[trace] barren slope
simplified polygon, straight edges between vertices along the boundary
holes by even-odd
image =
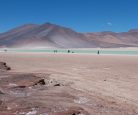
[[[119,33],[110,32],[88,33],[79,33],[69,28],[64,27],[57,25],[48,23],[40,25],[30,24],[29,24],[19,27],[4,33],[0,34],[0,47],[5,47],[28,48],[32,47],[37,48],[37,47],[54,48],[84,48],[103,47],[107,48],[118,47],[137,47],[138,45],[138,31],[136,30],[131,30],[127,32]]]

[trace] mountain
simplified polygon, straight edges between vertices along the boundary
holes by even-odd
[[[64,27],[57,25],[49,23],[46,23],[41,25],[31,24],[27,24],[20,27],[18,27],[7,32],[3,33],[0,34],[0,47],[10,47],[19,48],[23,47],[25,48],[34,47],[57,48],[85,48],[102,47],[106,48],[119,47],[138,47],[138,29],[128,31],[128,32],[117,33],[108,31],[96,33],[79,33],[69,28]]]

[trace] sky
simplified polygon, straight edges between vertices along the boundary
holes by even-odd
[[[138,30],[138,0],[0,0],[0,33],[4,32],[16,27],[26,24],[42,24],[48,22],[71,28],[76,31],[81,32],[94,32],[107,31],[122,32],[137,28]]]

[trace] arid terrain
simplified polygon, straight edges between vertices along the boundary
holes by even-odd
[[[15,28],[3,33],[0,33],[0,48],[46,48],[92,48],[111,48],[130,47],[138,47],[138,29],[133,29],[126,32],[120,32],[118,33],[110,31],[96,32],[83,33],[77,32],[74,30],[73,29],[58,25],[49,23],[45,23],[40,25],[38,24],[26,24],[22,26],[18,27]]]
[[[38,53],[32,53],[0,52],[0,62],[7,62],[5,63],[0,63],[0,115],[138,115],[138,56],[101,55],[79,54],[60,54]]]

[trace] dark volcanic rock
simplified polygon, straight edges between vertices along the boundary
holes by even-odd
[[[0,71],[6,71],[11,70],[11,68],[7,66],[8,65],[4,62],[0,62]]]
[[[1,91],[0,90],[0,95],[3,94],[5,94]]]
[[[44,79],[40,79],[40,80],[33,84],[36,85],[46,85],[45,80]]]

